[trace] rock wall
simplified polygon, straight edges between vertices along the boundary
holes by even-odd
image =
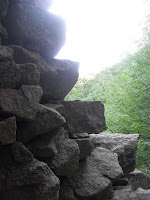
[[[108,134],[95,134],[106,130],[103,104],[98,101],[90,101],[86,102],[78,101],[66,102],[63,100],[78,80],[78,73],[79,63],[68,60],[59,60],[54,58],[65,43],[66,31],[66,26],[64,21],[59,17],[47,11],[45,6],[52,1],[45,0],[41,1],[37,0],[0,0],[0,199],[5,200],[80,200],[144,200],[148,200],[150,192],[150,178],[141,172],[134,170],[136,166],[136,152],[138,141],[138,135]],[[146,184],[142,183],[142,178]]]

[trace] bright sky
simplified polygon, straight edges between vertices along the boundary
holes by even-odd
[[[85,74],[91,73],[95,73],[104,69],[105,68],[114,64],[120,60],[120,56],[126,52],[133,52],[136,48],[135,41],[139,39],[142,35],[141,28],[145,11],[145,7],[142,0],[54,0],[53,6],[51,7],[50,11],[61,16],[66,20],[67,26],[67,40],[65,45],[62,49],[57,56],[57,58],[64,59],[69,59],[80,62],[80,75]]]

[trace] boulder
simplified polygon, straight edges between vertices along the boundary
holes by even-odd
[[[90,138],[80,138],[73,140],[76,141],[79,147],[80,153],[80,161],[85,160],[87,156],[89,156],[92,151],[94,147],[94,146]]]
[[[104,113],[104,105],[99,101],[80,101],[76,100],[78,101],[62,101],[62,105],[64,105],[65,109],[65,116],[67,121],[68,129],[70,136],[71,136],[76,133],[99,133],[107,129],[106,128]]]
[[[8,61],[13,59],[13,49],[10,48],[6,46],[1,46],[0,44],[0,62],[3,61]]]
[[[30,142],[27,146],[31,152],[35,155],[35,157],[39,159],[45,161],[54,172],[57,176],[67,176],[67,177],[72,175],[78,170],[79,160],[79,148],[77,144],[74,140],[70,139],[69,139],[67,131],[62,128],[55,130],[47,134],[43,135],[35,140]]]
[[[134,170],[136,165],[136,152],[138,143],[139,135],[137,134],[100,134],[96,135],[92,134],[90,136],[93,142],[95,147],[102,147],[110,150],[118,154],[118,157],[121,168],[122,167],[124,174],[128,174]]]
[[[150,188],[149,190],[145,190],[141,188],[139,188],[134,192],[137,197],[137,200],[150,200]]]
[[[53,14],[49,12],[31,5],[27,4],[24,1],[19,3],[13,4],[9,6],[7,14],[3,21],[3,23],[7,30],[9,35],[9,43],[12,44],[18,44],[30,50],[37,52],[41,55],[46,58],[54,58],[60,50],[64,44],[65,43],[66,31],[66,26],[64,21],[60,17]]]
[[[131,187],[132,185],[132,190],[135,190],[139,188],[148,189],[150,189],[150,176],[147,175],[141,171],[140,171],[137,169],[136,169],[128,175],[128,177],[130,181]]]
[[[22,165],[22,164],[7,166],[7,168],[1,168],[0,171],[0,177],[1,181],[0,188],[0,195],[2,199],[13,200],[20,199],[24,200],[28,199],[45,200],[51,199],[54,200],[58,200],[59,196],[59,180],[45,163],[38,161],[34,159],[34,160],[28,163]]]
[[[16,140],[16,118],[14,117],[10,117],[12,118],[5,119],[5,120],[0,122],[0,145],[4,145],[14,143]]]
[[[63,100],[65,97],[70,91],[77,81],[78,77],[78,75],[79,63],[67,60],[52,59],[47,62],[37,53],[32,52],[22,47],[20,47],[16,45],[9,45],[14,51],[14,61],[18,64],[33,63],[37,65],[40,69],[40,85],[42,88],[44,93],[42,98],[43,104],[44,102],[46,103],[50,100]]]
[[[47,102],[50,100],[55,100],[55,101],[59,100],[63,100],[65,97],[71,90],[77,81],[78,79],[78,75],[79,63],[68,60],[51,59],[50,61],[49,59],[49,69],[45,71],[44,69],[41,73],[41,77],[40,86],[41,86],[43,90],[43,94],[42,98],[43,102]],[[54,69],[56,73],[55,74],[55,75],[51,73],[52,69]]]
[[[4,45],[7,43],[8,35],[7,31],[1,24],[0,22],[0,33],[1,43]]]
[[[112,200],[139,200],[132,190],[131,189],[131,188],[127,186],[128,187],[126,187],[119,189],[118,189],[114,191],[114,196]]]
[[[18,89],[23,85],[38,85],[40,81],[40,74],[39,70],[36,66],[36,65],[30,63],[26,64],[18,65],[13,61],[8,61],[6,62],[1,62],[0,67],[0,88],[7,88]]]
[[[35,119],[36,113],[37,108],[39,107],[39,103],[42,93],[42,89],[38,86],[29,86],[23,85],[20,90],[9,89],[0,89],[0,104],[1,116],[16,116],[17,120],[22,120],[29,121]]]
[[[9,5],[9,1],[7,0],[0,0],[0,20],[6,15],[8,6]]]
[[[113,195],[112,187],[110,179],[114,180],[123,175],[123,173],[121,167],[119,166],[117,154],[114,153],[106,149],[102,148],[95,148],[92,152],[90,156],[86,161],[81,163],[77,174],[74,175],[71,180],[72,181],[73,189],[75,196],[79,199],[84,199],[88,200],[92,199],[96,200],[101,199],[106,200],[110,199]]]
[[[25,143],[34,138],[42,134],[43,134],[47,133],[57,128],[59,128],[63,126],[65,122],[65,119],[55,110],[42,105],[39,105],[39,107],[36,112],[36,115],[34,120],[30,122],[26,122],[18,123],[17,134],[17,140],[23,142],[21,143]]]

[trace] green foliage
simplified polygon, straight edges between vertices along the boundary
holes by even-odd
[[[137,133],[140,134],[140,139],[138,147],[137,156],[137,168],[149,174],[150,174],[150,112],[150,17],[148,23],[147,21],[147,26],[144,30],[145,34],[143,38],[147,38],[141,41],[141,45],[137,52],[132,55],[127,55],[126,58],[119,63],[113,66],[98,74],[91,79],[82,79],[80,78],[78,82],[69,94],[67,95],[66,100],[74,100],[78,99],[83,100],[99,100],[103,102],[105,106],[105,114],[107,126],[109,131],[115,133],[119,132],[127,134]]]

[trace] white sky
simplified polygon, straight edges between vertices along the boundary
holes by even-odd
[[[80,62],[80,75],[85,74],[91,73],[95,73],[102,70],[106,67],[114,64],[120,60],[120,56],[127,51],[131,52],[135,51],[136,47],[134,41],[138,40],[142,35],[141,29],[141,25],[144,19],[145,7],[141,0],[54,0],[53,6],[51,7],[50,11],[61,16],[66,20],[67,26],[67,38],[65,46],[62,49],[57,56],[57,58],[64,59],[69,59]]]

